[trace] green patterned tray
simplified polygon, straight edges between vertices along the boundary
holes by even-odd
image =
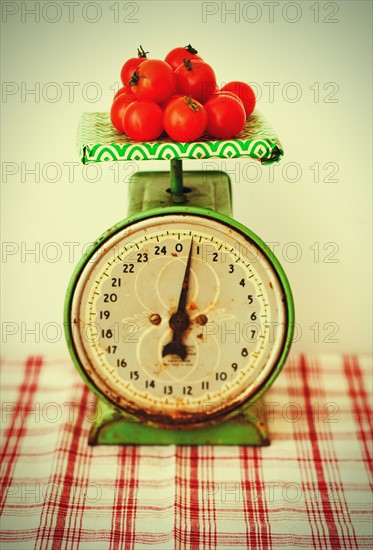
[[[250,157],[268,164],[279,160],[283,153],[281,144],[270,126],[262,116],[256,112],[249,117],[243,130],[235,138],[226,141],[212,140],[208,135],[204,135],[198,142],[186,143],[172,141],[167,137],[151,142],[135,142],[126,136],[117,132],[112,125],[108,113],[99,113],[91,112],[83,114],[79,124],[78,133],[78,143],[80,158],[83,163],[108,161],[143,160],[200,159],[214,157],[227,158]]]

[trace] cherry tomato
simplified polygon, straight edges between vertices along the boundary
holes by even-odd
[[[218,91],[211,96],[211,97],[220,96],[223,94],[222,99],[223,102],[227,96],[231,96],[232,97],[241,104],[244,109],[244,105],[240,98],[235,93],[228,91]]]
[[[168,135],[175,141],[188,142],[195,141],[202,135],[206,128],[207,124],[207,114],[202,104],[188,96],[183,96],[170,100],[163,113],[163,122],[164,128]]]
[[[173,94],[175,90],[175,84],[174,75],[171,67],[165,62],[161,60],[145,60],[134,73],[130,82],[131,88],[138,100],[149,100],[154,101],[157,103],[163,103],[169,99]]]
[[[123,118],[123,127],[126,134],[135,141],[150,141],[158,138],[163,133],[163,125],[162,121],[163,117],[163,112],[159,105],[152,101],[143,100],[145,101],[136,101],[130,104],[125,111]]]
[[[199,102],[204,103],[217,90],[216,77],[214,72],[211,66],[204,62],[199,60],[184,60],[182,64],[175,70],[176,87],[177,93],[185,95],[190,95]]]
[[[236,135],[243,129],[246,119],[245,108],[235,98],[230,95],[227,95],[222,92],[220,94],[216,94],[207,101],[204,106],[208,116],[207,132],[211,134],[214,137],[220,139],[227,139]]]
[[[130,97],[134,100],[136,100],[136,96],[133,93],[129,86],[124,86],[118,90],[114,96],[113,101],[118,97],[121,95],[125,94],[129,97]]]
[[[134,72],[139,66],[143,61],[147,59],[147,53],[150,53],[144,51],[141,45],[138,49],[138,58],[131,58],[126,61],[122,67],[120,77],[124,87],[128,87],[131,79]]]
[[[240,98],[243,103],[247,117],[254,111],[256,103],[256,99],[255,94],[252,88],[247,84],[243,82],[237,81],[232,81],[224,86],[220,91],[230,91],[236,94]]]
[[[175,71],[183,61],[184,58],[189,59],[197,59],[202,60],[202,58],[198,55],[198,51],[196,50],[190,45],[183,47],[178,47],[170,51],[166,56],[165,60]]]
[[[110,117],[113,125],[119,132],[123,133],[124,130],[122,122],[123,116],[128,106],[136,100],[131,91],[127,91],[122,94],[116,97],[113,102],[110,113]]]

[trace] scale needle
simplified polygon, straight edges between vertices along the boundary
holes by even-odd
[[[184,361],[187,354],[186,345],[182,342],[183,338],[183,334],[190,325],[190,320],[186,310],[186,304],[190,281],[190,273],[193,239],[192,237],[190,244],[190,247],[186,266],[179,299],[178,308],[176,312],[171,317],[169,321],[169,325],[173,332],[172,341],[165,345],[162,352],[162,356],[164,357],[168,355],[177,355]]]

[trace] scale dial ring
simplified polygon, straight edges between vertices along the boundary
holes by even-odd
[[[95,394],[125,412],[150,425],[173,429],[191,429],[216,423],[237,414],[244,405],[254,403],[271,385],[281,370],[291,346],[294,324],[294,307],[289,283],[279,262],[263,241],[247,228],[229,217],[204,208],[177,206],[156,209],[137,214],[112,227],[93,244],[79,263],[69,284],[65,305],[65,332],[71,356],[82,377]]]

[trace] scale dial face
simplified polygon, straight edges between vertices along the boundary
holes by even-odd
[[[271,382],[282,366],[290,344],[289,302],[291,295],[281,268],[258,238],[228,218],[224,220],[192,214],[169,213],[145,218],[115,230],[99,244],[74,277],[68,309],[68,339],[75,363],[93,390],[120,408],[147,422],[164,427],[191,428],[217,422],[248,401],[252,402]]]

